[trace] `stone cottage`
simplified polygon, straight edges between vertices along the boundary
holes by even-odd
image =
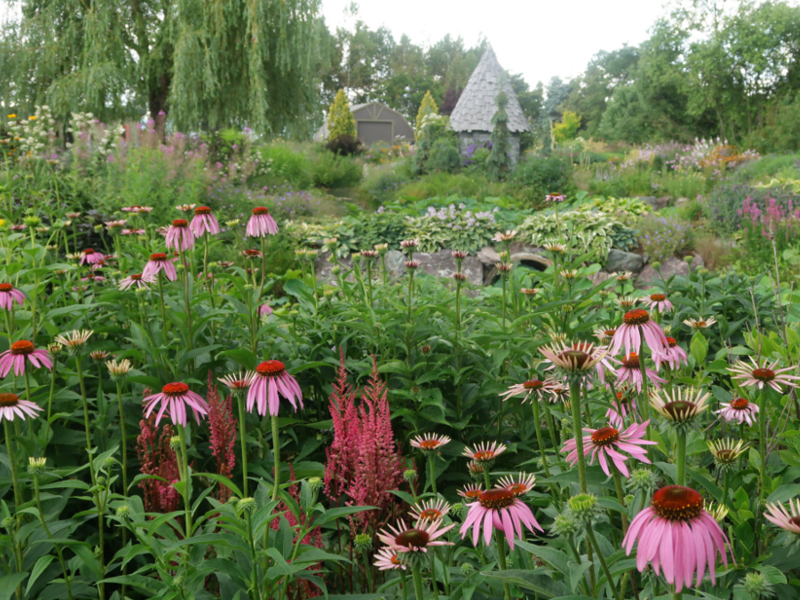
[[[463,152],[470,144],[489,142],[493,128],[492,119],[497,109],[496,98],[502,86],[509,100],[507,109],[512,161],[516,164],[520,155],[520,136],[522,132],[529,131],[529,126],[506,73],[498,62],[491,45],[486,51],[471,76],[450,117],[450,125],[459,137]]]

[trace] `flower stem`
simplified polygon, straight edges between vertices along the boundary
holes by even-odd
[[[121,381],[116,381],[116,385],[119,409],[119,417],[121,433],[122,459],[123,459],[122,466],[123,496],[127,497],[128,486],[127,467],[127,441],[125,425],[124,408],[121,385]],[[123,538],[126,537],[127,530],[123,528]]]
[[[192,536],[192,515],[191,500],[189,490],[190,486],[189,475],[188,455],[186,442],[185,427],[181,425],[177,425],[180,441],[182,469],[181,477],[183,485],[183,493],[185,513],[186,529],[186,539]],[[188,561],[188,552],[186,555]]]
[[[24,376],[27,400],[33,402],[31,391],[30,380],[30,375],[29,370],[26,365],[24,372]],[[33,439],[33,426],[32,419],[27,419],[28,424],[29,436]]]
[[[163,343],[165,346],[167,342],[168,332],[168,323],[166,315],[164,300],[163,283],[163,272],[159,270],[157,275],[158,281],[158,290],[160,306],[162,316],[163,336]]]
[[[51,425],[52,405],[54,394],[56,375],[57,360],[53,360],[53,367],[51,370],[51,381],[48,399],[47,421],[46,428],[45,439],[44,437],[45,442],[43,446],[45,449],[49,439]]]
[[[402,590],[403,600],[408,600],[408,594],[406,576],[404,568],[399,570],[400,573],[401,585]]]
[[[68,600],[72,600],[72,595],[71,584],[66,565],[60,545],[54,542],[52,534],[46,523],[40,499],[39,483],[39,479],[38,475],[34,473],[33,477],[34,483],[34,494],[40,521],[43,529],[53,545],[57,553],[64,577]],[[123,536],[127,530],[123,528]],[[125,597],[123,591],[122,600]]]
[[[3,419],[7,449],[11,468],[15,500],[15,507],[16,529],[14,539],[14,554],[18,573],[23,571],[23,562],[21,548],[18,540],[18,536],[20,527],[21,513],[19,512],[22,502],[20,494],[16,465],[16,460],[14,455],[13,444],[11,437],[11,432],[8,419]],[[16,588],[17,600],[23,600],[22,583],[20,582]]]
[[[277,499],[280,482],[280,446],[278,420],[277,415],[272,415],[271,418],[272,425],[273,443],[274,469],[274,485],[272,497],[272,502]]]
[[[768,393],[765,388],[761,394],[761,404],[759,412],[759,431],[760,443],[761,459],[759,467],[760,479],[760,495],[763,499],[766,495],[766,485],[767,441],[766,418]]]
[[[76,369],[79,381],[84,415],[84,422],[86,438],[86,450],[89,456],[89,468],[93,486],[96,484],[96,479],[93,462],[93,458],[91,434],[88,404],[84,379],[82,371],[80,354],[75,354]]]
[[[682,486],[686,485],[685,465],[686,463],[686,432],[680,429],[677,433],[676,453],[677,469],[677,485]]]
[[[497,529],[495,529],[495,540],[497,549],[498,563],[501,571],[506,571],[507,569],[506,553],[505,548],[505,541],[501,532]],[[509,585],[505,580],[503,583],[504,594],[505,600],[511,600],[511,593]]]
[[[421,574],[419,566],[414,566],[412,569],[413,578],[415,590],[416,600],[424,600],[423,587]]]
[[[245,395],[240,395],[238,400],[239,408],[239,433],[242,457],[243,477],[243,491],[244,497],[248,497],[248,471],[247,460],[246,437],[246,423],[245,419],[246,415],[245,408]]]
[[[611,573],[605,558],[600,550],[599,546],[595,537],[591,523],[586,523],[586,535],[591,544],[594,548],[596,552],[602,569],[605,575],[607,584],[612,590],[616,599],[617,600],[622,600],[620,592],[618,588],[614,586]]]
[[[573,427],[576,445],[580,486],[581,493],[587,493],[586,471],[585,460],[583,445],[583,434],[581,426],[581,399],[580,380],[576,378],[570,382],[570,394],[573,419]]]
[[[542,460],[543,468],[546,477],[549,478],[550,476],[541,429],[538,399],[532,396],[531,400],[531,404],[533,412],[535,429]]]

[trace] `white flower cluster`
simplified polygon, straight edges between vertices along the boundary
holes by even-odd
[[[9,116],[8,127],[10,142],[17,147],[19,151],[17,157],[21,161],[32,160],[40,158],[50,158],[55,136],[55,121],[51,115],[49,105],[36,106],[35,116],[30,116],[26,119],[20,119],[15,116]]]

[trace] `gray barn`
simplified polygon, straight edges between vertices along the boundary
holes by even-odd
[[[470,144],[489,142],[493,128],[492,119],[497,109],[496,97],[502,85],[508,97],[508,127],[510,132],[511,158],[515,165],[520,156],[520,134],[525,131],[529,131],[529,126],[507,76],[490,46],[486,51],[469,80],[450,117],[450,125],[459,136],[463,152]]]
[[[355,119],[358,139],[368,147],[381,142],[391,145],[396,142],[401,141],[413,142],[415,137],[413,130],[402,114],[389,108],[379,102],[371,102],[363,104],[352,105],[350,109]],[[329,133],[327,120],[314,136],[315,141],[327,141]]]

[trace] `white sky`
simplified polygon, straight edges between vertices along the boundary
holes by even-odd
[[[454,37],[461,36],[468,47],[484,35],[493,47],[501,65],[510,73],[521,73],[532,88],[539,81],[546,83],[556,74],[565,80],[581,74],[592,56],[600,50],[615,50],[624,44],[637,45],[649,37],[647,31],[659,16],[666,13],[663,0],[367,0],[359,0],[357,17],[373,29],[382,25],[388,27],[397,41],[404,32],[415,43],[427,47],[449,33]],[[345,9],[353,0],[322,0],[322,11],[329,28],[333,30],[339,25],[351,29],[356,19],[345,16]]]

